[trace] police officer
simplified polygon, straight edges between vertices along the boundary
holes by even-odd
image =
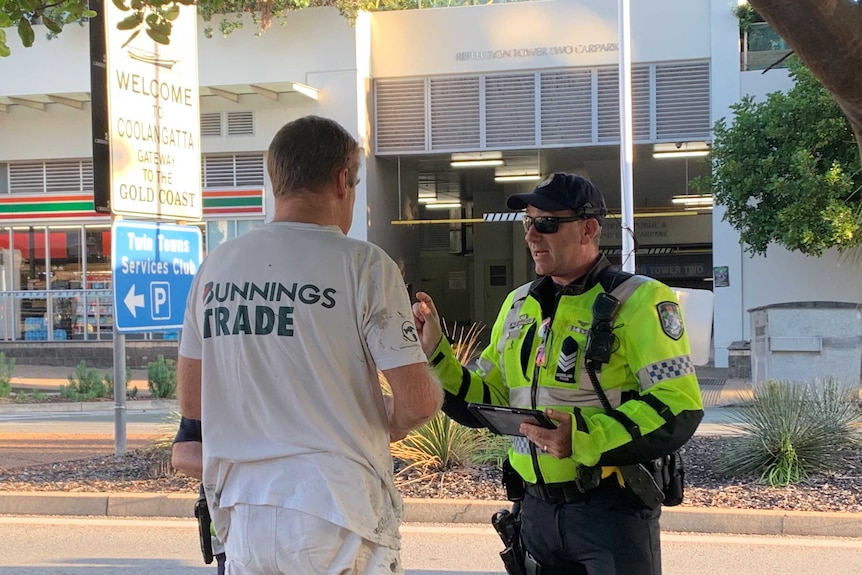
[[[661,506],[644,494],[643,465],[676,451],[692,436],[703,415],[702,401],[678,302],[671,288],[653,279],[613,270],[599,250],[600,231],[607,208],[601,192],[588,180],[575,174],[555,173],[537,186],[533,192],[511,196],[507,201],[509,209],[524,210],[523,223],[538,279],[511,292],[506,299],[493,326],[490,344],[482,353],[473,372],[460,365],[440,328],[439,317],[431,297],[419,291],[413,311],[425,353],[445,388],[447,413],[463,415],[465,401],[541,409],[557,424],[554,430],[524,423],[509,452],[509,462],[526,485],[521,511],[521,536],[531,570],[546,575],[578,574],[599,575],[656,575],[661,573],[659,518]]]
[[[198,479],[202,478],[202,436],[201,421],[182,417],[172,448],[171,459],[171,464],[177,471]],[[210,552],[217,563],[217,575],[225,575],[225,569],[226,557],[223,544],[212,534],[210,546]],[[206,504],[204,499],[201,504]]]

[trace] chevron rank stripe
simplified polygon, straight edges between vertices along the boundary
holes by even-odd
[[[576,364],[577,360],[577,352],[571,354],[565,354],[561,353],[559,357],[557,366],[559,370],[569,370],[573,369]]]

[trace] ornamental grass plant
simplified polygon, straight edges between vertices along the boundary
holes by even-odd
[[[419,479],[430,477],[439,472],[470,465],[491,463],[499,466],[506,455],[511,442],[509,438],[495,435],[484,429],[474,429],[462,425],[440,412],[430,421],[409,433],[407,437],[391,446],[392,456],[402,464],[397,475],[403,478],[417,472],[421,473]],[[460,325],[456,323],[450,327],[443,321],[443,332],[451,343],[456,357],[462,365],[467,365],[476,359],[480,351],[480,335],[484,328],[481,324]],[[381,373],[381,382],[386,394],[388,387]]]
[[[743,404],[732,418],[741,431],[741,435],[729,439],[717,462],[716,471],[731,477],[757,477],[757,481],[774,487],[792,485],[803,481],[815,472],[832,472],[840,470],[847,450],[862,447],[862,410],[859,405],[858,390],[848,388],[830,379],[823,382],[805,383],[770,381],[755,387],[752,400]]]

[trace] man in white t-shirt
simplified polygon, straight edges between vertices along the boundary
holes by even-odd
[[[336,122],[311,115],[287,124],[273,137],[267,160],[275,201],[274,220],[218,247],[202,262],[189,295],[180,345],[178,395],[183,416],[203,421],[203,482],[218,537],[225,542],[228,574],[237,575],[264,573],[305,574],[319,573],[402,574],[400,558],[401,499],[394,484],[390,443],[435,416],[442,402],[442,388],[430,371],[415,328],[407,291],[396,264],[377,246],[345,236],[352,223],[360,152],[356,140]],[[386,376],[393,395],[382,395],[377,370]]]

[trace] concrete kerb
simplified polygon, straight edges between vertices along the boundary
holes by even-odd
[[[0,404],[0,413],[41,413],[48,412],[52,413],[65,412],[73,413],[97,411],[113,411],[115,407],[114,401],[102,401],[98,402],[67,402],[43,403]],[[126,411],[144,411],[160,409],[178,410],[177,399],[159,399],[157,400],[126,400]]]
[[[663,509],[661,523],[664,531],[697,533],[839,537],[859,538],[862,533],[862,513],[805,512],[677,507]],[[196,494],[136,493],[0,492],[0,515],[50,515],[116,517],[161,517],[192,518]],[[412,523],[490,524],[491,516],[500,509],[511,506],[505,501],[447,500],[404,499],[404,521]]]

